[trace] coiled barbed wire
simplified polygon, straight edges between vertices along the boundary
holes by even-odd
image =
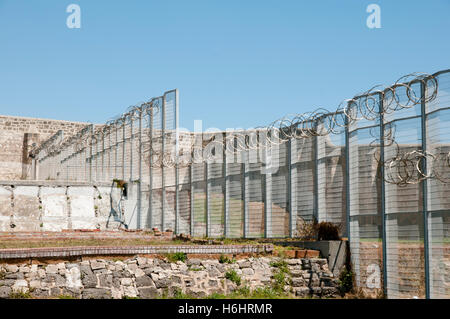
[[[423,102],[427,103],[436,98],[438,91],[438,81],[433,75],[422,73],[411,73],[400,78],[392,85],[386,88],[376,86],[350,99],[342,101],[333,113],[321,107],[313,111],[300,114],[293,114],[274,121],[267,126],[248,131],[232,131],[222,139],[208,139],[207,144],[213,149],[225,146],[226,152],[235,154],[252,150],[256,150],[278,146],[292,139],[299,139],[344,133],[345,129],[354,125],[360,120],[373,121],[379,120],[381,116],[388,115],[403,109],[410,109]],[[421,167],[424,154],[420,155],[420,150],[404,153],[397,146],[397,154],[390,159],[382,163],[377,159],[380,165],[384,165],[387,171],[386,182],[401,185],[419,182],[424,179],[433,176],[439,176],[439,180],[444,181],[442,174],[437,173],[423,174]],[[203,148],[195,148],[195,138],[192,138],[192,142],[188,149],[191,154],[191,161],[176,162],[176,156],[170,156],[170,152],[156,152],[155,156],[161,158],[153,161],[155,167],[164,166],[173,167],[177,164],[181,166],[187,166],[195,162],[194,159],[206,161],[214,160],[214,156]],[[389,123],[384,126],[383,138],[385,147],[395,145],[395,127]],[[371,145],[379,143],[380,138],[374,136],[374,140]],[[427,157],[435,159],[443,157],[431,155],[428,151]],[[423,86],[427,89],[422,92]],[[432,167],[437,167],[435,162]],[[413,164],[413,158],[417,161]],[[396,174],[392,172],[398,170]]]
[[[44,151],[47,157],[58,153],[62,148],[74,145],[75,152],[81,152],[106,136],[116,134],[122,128],[143,115],[148,130],[146,138],[141,143],[145,163],[153,168],[189,167],[194,164],[212,161],[221,156],[224,148],[227,154],[237,154],[249,151],[255,151],[277,147],[293,139],[305,139],[313,137],[322,137],[332,134],[342,134],[347,129],[354,127],[360,121],[379,121],[384,117],[405,109],[410,109],[419,104],[431,102],[438,96],[438,79],[433,75],[422,73],[411,73],[400,78],[388,87],[376,86],[341,102],[333,112],[323,108],[299,114],[291,114],[260,127],[250,130],[239,130],[222,133],[212,133],[206,139],[204,134],[187,133],[180,135],[185,138],[182,146],[177,148],[178,141],[173,142],[175,131],[167,130],[163,132],[161,127],[153,127],[153,118],[159,115],[163,106],[163,97],[154,98],[149,101],[129,107],[125,113],[108,121],[104,125],[94,129],[89,125],[70,138],[58,143],[56,138],[41,145],[36,151]],[[391,147],[395,149],[394,155],[382,162],[379,156],[374,159],[385,168],[385,182],[402,186],[418,183],[426,178],[434,178],[447,184],[450,180],[445,171],[449,166],[449,153],[438,153],[424,152],[419,148],[409,151],[402,150],[395,141],[395,124],[386,123],[381,137],[375,133],[371,146],[379,145],[382,138],[385,147]],[[426,173],[423,168],[425,160],[428,164]],[[167,145],[162,149],[163,138]],[[128,138],[122,134],[123,141]]]

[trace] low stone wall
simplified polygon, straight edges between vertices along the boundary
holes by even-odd
[[[240,287],[247,287],[251,290],[268,287],[275,281],[274,276],[281,270],[273,263],[281,260],[276,257],[252,257],[238,260],[233,263],[221,263],[216,259],[188,259],[184,261],[171,262],[157,257],[151,258],[140,256],[132,259],[118,260],[95,259],[78,262],[62,262],[55,264],[0,264],[0,298],[9,298],[16,294],[28,294],[35,298],[56,298],[64,296],[87,299],[119,299],[127,297],[149,299],[165,296],[171,297],[178,291],[194,297],[202,298],[215,293],[228,295]],[[328,268],[327,259],[286,259],[288,274],[284,289],[294,296],[305,297],[309,296],[326,297],[334,297],[338,296],[337,281]],[[233,270],[241,279],[240,286],[226,278],[226,274]]]

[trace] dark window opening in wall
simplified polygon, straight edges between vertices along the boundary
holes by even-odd
[[[128,195],[128,183],[124,183],[126,184],[123,184],[122,193],[123,198],[126,199],[127,199]]]

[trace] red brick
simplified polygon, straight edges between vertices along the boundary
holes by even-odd
[[[320,251],[314,250],[307,250],[306,253],[306,258],[319,258],[320,254]]]
[[[296,251],[294,250],[287,250],[285,251],[284,252],[285,256],[288,258],[296,258]]]

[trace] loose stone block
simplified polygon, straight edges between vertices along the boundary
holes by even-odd
[[[90,289],[85,289],[82,294],[82,298],[85,299],[110,299],[111,297],[111,291],[106,289],[94,288],[88,288]]]
[[[143,299],[155,299],[157,296],[158,298],[158,291],[156,287],[150,287],[148,288],[138,288],[139,296]]]
[[[5,299],[9,297],[10,296],[12,292],[12,288],[7,286],[0,286],[0,299]]]
[[[155,287],[155,285],[153,281],[149,276],[145,275],[136,278],[136,287]]]
[[[254,274],[254,270],[251,268],[243,268],[242,270],[242,274],[246,276],[253,276]]]
[[[305,297],[309,295],[310,293],[310,289],[307,287],[301,287],[297,288],[294,288],[295,294],[297,296],[301,297]]]
[[[55,265],[52,264],[48,265],[45,269],[46,273],[49,274],[54,274],[58,273],[58,267]]]
[[[7,272],[14,273],[19,271],[19,267],[16,265],[6,265],[5,268]]]
[[[126,286],[131,286],[133,284],[133,280],[130,278],[122,278],[121,281],[121,285]]]
[[[28,282],[26,280],[20,279],[21,280],[17,280],[12,287],[13,292],[20,292],[24,293],[28,291]]]
[[[100,262],[95,260],[92,260],[91,263],[91,269],[93,270],[104,269],[106,268],[106,264],[104,262]]]

